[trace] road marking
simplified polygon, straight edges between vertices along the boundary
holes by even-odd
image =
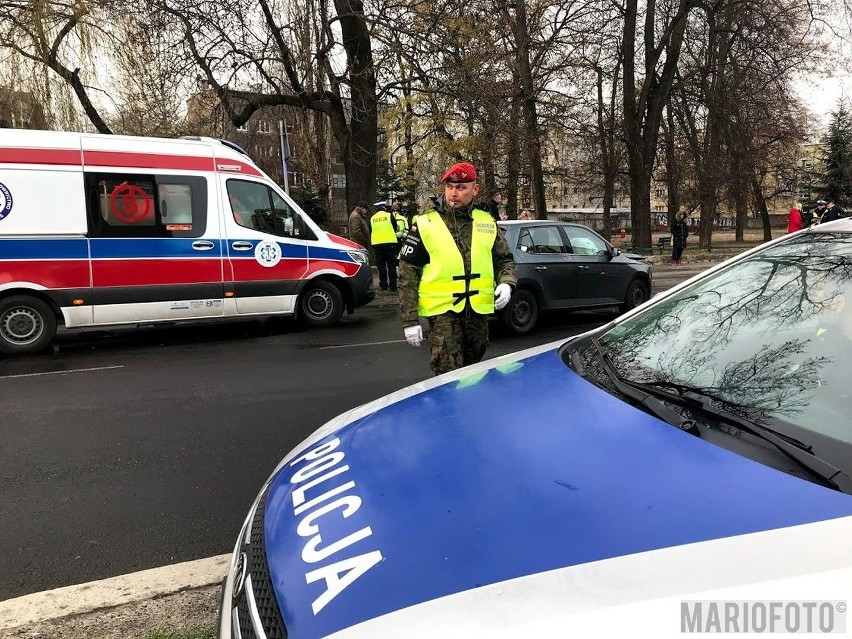
[[[380,345],[398,343],[405,343],[408,341],[404,339],[400,340],[393,340],[372,342],[366,343],[354,344],[338,345],[318,347],[320,348],[317,350],[333,349],[348,348],[365,346]]]
[[[32,377],[50,375],[60,375],[74,373],[117,369],[125,367],[122,365],[113,365],[115,366],[110,366],[76,369],[72,369],[61,371],[52,371],[36,373],[22,374],[8,375],[0,376],[0,380],[6,379]]]
[[[204,587],[220,583],[227,571],[230,558],[230,553],[211,557],[142,571],[82,584],[64,587],[23,596],[0,603],[0,631],[8,630],[54,619],[145,600],[187,589]]]

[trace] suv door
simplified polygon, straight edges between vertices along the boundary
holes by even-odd
[[[295,210],[266,182],[242,178],[223,177],[223,192],[226,198],[224,208],[228,268],[225,275],[226,285],[231,284],[238,314],[294,313],[299,285],[308,270],[308,259],[305,233],[309,231]]]
[[[577,267],[569,258],[569,249],[562,236],[557,225],[550,225],[524,226],[519,232],[518,249],[524,256],[521,260],[530,267],[533,276],[543,291],[546,308],[563,308],[573,305],[577,289]]]
[[[577,296],[579,305],[607,305],[623,303],[630,274],[628,264],[613,261],[608,244],[599,236],[590,230],[580,226],[570,225],[562,225],[562,229],[571,247],[571,259],[577,266]]]

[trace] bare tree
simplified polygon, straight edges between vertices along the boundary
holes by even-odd
[[[96,54],[100,45],[112,37],[104,30],[103,10],[106,5],[68,0],[58,0],[50,3],[0,2],[0,48],[13,51],[22,58],[49,69],[70,86],[89,119],[98,131],[105,133],[111,132],[92,96],[92,82],[96,80]]]
[[[657,0],[649,0],[644,7],[644,25],[641,38],[638,37],[637,23],[640,16],[639,0],[626,0],[623,6],[623,34],[622,39],[624,126],[630,175],[631,211],[634,244],[640,247],[649,247],[651,243],[650,191],[664,106],[668,103],[683,43],[688,14],[692,7],[690,0],[672,0],[658,5]],[[642,74],[637,73],[637,41],[642,44],[639,61],[643,68]]]

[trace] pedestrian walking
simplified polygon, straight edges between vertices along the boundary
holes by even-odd
[[[681,258],[687,242],[687,238],[689,234],[689,228],[686,219],[686,213],[683,211],[679,211],[670,225],[670,230],[672,237],[672,248],[671,265],[681,265]]]
[[[359,200],[350,214],[348,222],[349,232],[350,239],[368,249],[371,247],[370,238],[371,233],[370,224],[367,214],[368,212],[368,203],[364,200]]]
[[[532,214],[530,210],[525,208],[526,209],[522,209],[518,216],[518,220],[532,220],[533,218]]]
[[[423,316],[429,322],[431,350],[430,366],[436,375],[481,361],[488,346],[488,315],[506,306],[517,283],[512,254],[504,235],[497,226],[490,212],[478,208],[472,203],[479,191],[476,168],[471,163],[461,162],[450,167],[440,180],[444,185],[444,197],[439,206],[416,216],[400,252],[399,298],[402,324],[407,341],[414,346],[420,346],[424,336],[418,319]]]
[[[375,212],[370,219],[371,233],[371,243],[375,253],[381,290],[397,291],[397,257],[399,248],[397,238],[397,224],[395,218],[390,212],[386,201],[382,200],[374,204]]]
[[[801,204],[795,203],[788,213],[788,222],[787,233],[794,233],[804,228],[802,217]]]

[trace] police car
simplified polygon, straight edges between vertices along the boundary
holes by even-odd
[[[848,411],[852,366],[852,221],[843,220],[768,243],[695,277],[600,328],[568,340],[499,358],[426,381],[352,410],[324,425],[283,460],[259,493],[240,532],[223,589],[219,638],[569,637],[574,636],[673,636],[687,629],[710,629],[690,602],[810,601],[837,629],[852,590],[852,421]]]

